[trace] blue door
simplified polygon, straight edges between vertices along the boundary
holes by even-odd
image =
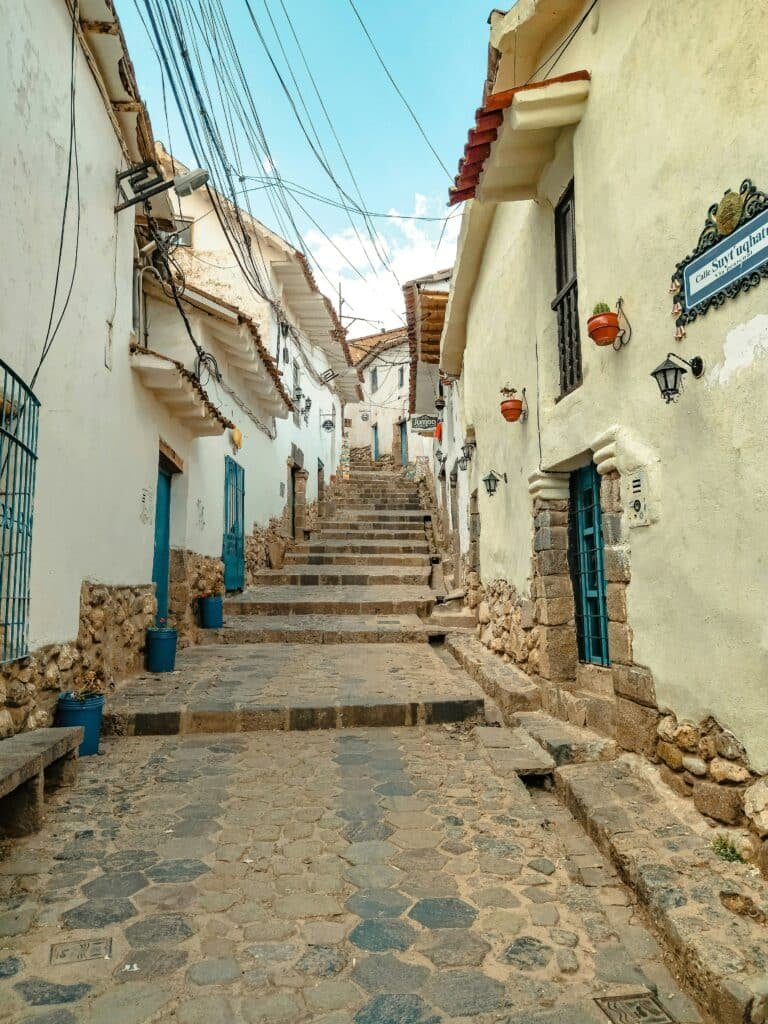
[[[372,430],[372,455],[373,461],[378,461],[379,457],[379,438],[378,425],[373,425]]]
[[[575,599],[577,636],[580,661],[606,666],[610,664],[608,645],[608,622],[606,604],[606,588],[603,564],[603,543],[600,498],[600,478],[593,463],[571,474],[569,559]]]
[[[402,467],[408,465],[408,446],[407,425],[405,422],[401,422],[399,426],[400,432],[400,459]]]
[[[171,475],[161,468],[158,472],[155,517],[154,551],[152,579],[156,586],[157,610],[157,622],[168,620],[169,588],[170,530]]]
[[[223,556],[224,568],[224,584],[227,591],[243,590],[244,583],[244,469],[231,457],[225,456],[225,490]]]

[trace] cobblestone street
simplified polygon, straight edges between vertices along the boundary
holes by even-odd
[[[497,778],[466,728],[437,726],[409,729],[111,740],[103,757],[84,760],[78,790],[53,798],[44,833],[19,842],[0,868],[4,909],[0,917],[0,1019],[44,1024],[157,1022],[308,1021],[326,1024],[411,1024],[455,1020],[598,1024],[605,1019],[593,997],[649,990],[684,1024],[701,1020],[667,971],[659,948],[632,907],[632,900],[580,828],[549,791],[527,789],[515,778]]]

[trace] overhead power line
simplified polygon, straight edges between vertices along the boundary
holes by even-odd
[[[358,10],[354,0],[348,0],[349,3],[384,71],[405,106],[418,129],[437,161],[448,177],[452,181],[454,176],[450,172],[427,135],[418,117],[392,75]]]

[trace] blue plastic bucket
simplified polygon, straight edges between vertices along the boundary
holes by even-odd
[[[70,692],[60,694],[57,708],[56,723],[60,727],[78,726],[84,729],[84,737],[79,749],[79,756],[85,756],[98,754],[104,699],[104,695],[88,695],[82,699]]]
[[[146,666],[149,671],[155,673],[172,672],[175,667],[177,640],[177,630],[165,628],[147,629],[146,638]]]
[[[221,595],[205,597],[199,599],[200,624],[203,629],[215,629],[223,627],[223,600]]]

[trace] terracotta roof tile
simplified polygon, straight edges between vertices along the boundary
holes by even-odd
[[[532,83],[488,95],[483,106],[475,112],[475,124],[468,134],[468,138],[453,187],[449,188],[449,198],[448,205],[454,205],[474,197],[485,162],[489,156],[492,144],[496,141],[499,129],[503,121],[504,111],[511,106],[516,94],[556,83],[591,79],[588,71],[582,70]]]

